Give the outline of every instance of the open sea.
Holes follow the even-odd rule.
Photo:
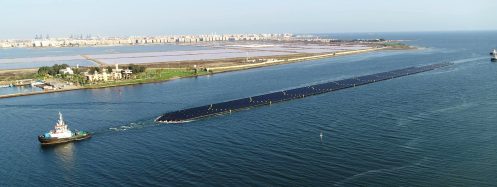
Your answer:
[[[0,99],[0,186],[243,186],[496,186],[497,179],[497,64],[490,62],[489,52],[497,46],[497,32],[481,32],[387,33],[359,34],[332,34],[328,36],[343,38],[369,38],[404,39],[419,50],[377,52],[225,73],[151,84],[91,90],[82,90],[4,99]],[[455,65],[428,72],[296,100],[181,124],[157,124],[152,121],[162,113],[323,82],[376,73],[418,65],[437,63],[452,61]],[[36,136],[53,128],[60,110],[71,128],[96,132],[91,139],[47,148],[40,146]]]

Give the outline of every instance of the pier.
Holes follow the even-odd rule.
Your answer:
[[[385,72],[368,75],[335,81],[287,90],[270,93],[251,97],[234,100],[218,103],[166,113],[158,117],[155,121],[159,123],[181,123],[216,115],[228,114],[237,111],[254,107],[272,104],[306,97],[310,96],[354,87],[401,77],[415,74],[433,70],[451,65],[453,64],[449,62],[447,63],[441,63],[422,66],[412,67]]]

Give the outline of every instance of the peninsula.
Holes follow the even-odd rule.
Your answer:
[[[120,45],[134,45],[138,42],[142,45],[176,45],[194,47],[188,50],[127,52],[95,54],[85,54],[61,56],[28,57],[24,58],[0,58],[0,87],[23,86],[37,86],[41,90],[17,93],[0,94],[0,98],[4,98],[64,91],[83,89],[91,89],[157,82],[180,78],[207,75],[216,73],[283,64],[346,55],[350,55],[381,50],[388,50],[411,49],[411,47],[399,42],[381,39],[362,39],[348,40],[322,39],[318,37],[296,36],[289,34],[273,34],[271,35],[244,35],[218,36],[190,36],[190,42],[186,43],[184,39],[174,38],[175,44],[164,44],[167,40],[157,37],[148,44],[146,39],[140,41],[133,39],[134,43],[120,43]],[[36,64],[46,64],[47,60],[54,65],[37,67]],[[32,43],[28,48],[39,48],[42,47]],[[2,64],[12,68],[2,70]],[[57,46],[50,46],[42,48],[61,47],[59,42]],[[19,68],[14,65],[20,65],[28,68]],[[73,64],[85,62],[85,65]],[[96,45],[109,45],[105,43]],[[178,38],[186,38],[184,35]]]

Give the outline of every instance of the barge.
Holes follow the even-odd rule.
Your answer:
[[[412,67],[385,72],[368,75],[314,85],[271,93],[245,98],[234,100],[213,104],[166,113],[156,118],[154,122],[161,123],[183,123],[198,119],[217,115],[228,114],[233,112],[258,106],[269,105],[280,102],[292,100],[325,93],[344,89],[391,79],[438,69],[439,68],[451,65],[453,63],[447,62],[416,67]]]

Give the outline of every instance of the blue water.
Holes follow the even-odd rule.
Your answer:
[[[420,46],[420,50],[404,51],[388,51],[341,57],[177,80],[161,83],[93,90],[84,90],[5,99],[0,99],[0,150],[0,186],[50,185],[59,186],[79,185],[108,186],[114,185],[135,186],[167,185],[172,186],[363,186],[491,186],[497,184],[497,94],[497,64],[490,62],[488,54],[491,48],[497,48],[497,32],[452,32],[448,33],[388,33],[379,35],[389,39],[410,39],[410,44]],[[437,70],[345,90],[272,105],[179,125],[153,124],[154,118],[165,112],[301,86],[417,65],[445,62],[454,61],[455,65]],[[49,148],[41,148],[35,136],[51,128],[56,120],[58,110],[63,113],[70,127],[95,132],[93,139]],[[322,130],[324,136],[321,143],[319,135]]]

